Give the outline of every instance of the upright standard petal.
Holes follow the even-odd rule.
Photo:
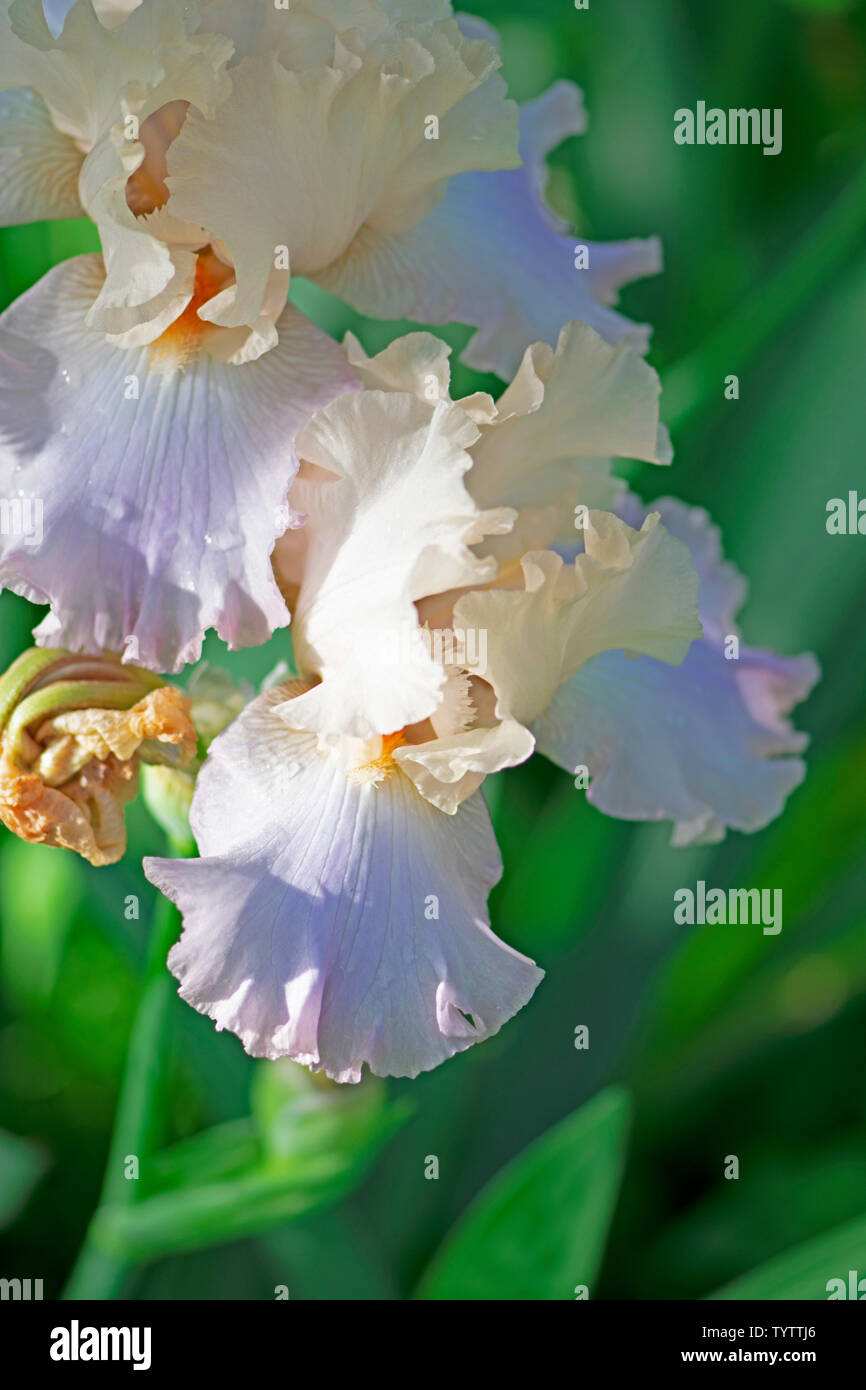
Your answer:
[[[487,42],[463,39],[455,22],[398,26],[370,45],[338,46],[332,63],[298,71],[286,69],[275,54],[247,57],[231,71],[232,95],[209,120],[192,110],[167,155],[170,205],[176,216],[204,226],[225,246],[238,275],[234,293],[213,309],[213,321],[234,327],[252,322],[262,309],[277,253],[285,247],[292,273],[315,277],[343,254],[363,226],[388,234],[400,233],[424,217],[443,195],[448,178],[468,168],[497,168],[517,164],[516,111],[505,99],[497,55]],[[439,122],[437,139],[424,138],[430,113]]]
[[[336,39],[370,42],[381,36],[390,22],[389,7],[374,0],[293,0],[283,9],[274,4],[238,4],[238,0],[198,0],[202,17],[201,30],[230,36],[234,45],[236,62],[250,56],[273,53],[287,69],[298,70],[333,62]],[[423,0],[423,12],[415,17],[427,21],[447,17],[450,12],[450,4],[442,6]]]
[[[808,740],[792,728],[786,716],[809,692],[820,674],[812,656],[783,659],[769,652],[741,646],[734,618],[745,597],[745,583],[734,567],[723,559],[718,532],[705,513],[670,498],[652,504],[668,530],[688,546],[700,578],[700,601],[704,638],[694,643],[681,666],[671,668],[647,655],[632,661],[615,652],[598,655],[559,690],[548,709],[533,725],[540,751],[572,772],[585,767],[592,779],[587,798],[604,813],[630,820],[672,820],[674,844],[720,841],[728,827],[750,833],[763,827],[780,813],[789,794],[802,780],[806,767],[798,756]],[[649,510],[631,495],[617,509],[637,525]]]
[[[466,449],[477,437],[477,427],[459,407],[441,401],[434,409],[408,394],[370,391],[340,399],[317,414],[297,442],[299,455],[315,469],[302,472],[289,497],[294,508],[308,517],[297,539],[304,548],[300,588],[294,613],[295,650],[300,670],[322,682],[292,704],[294,727],[364,738],[401,729],[433,714],[439,702],[445,673],[424,642],[414,604],[424,596],[492,578],[492,566],[476,557],[469,547],[502,518],[480,513],[466,489],[464,477],[472,462]]]
[[[38,602],[50,602],[53,611],[40,630],[39,639],[75,650],[123,650],[139,664],[171,671],[198,657],[205,629],[213,625],[231,646],[261,643],[289,617],[270,570],[269,553],[290,519],[286,495],[297,466],[292,447],[294,437],[316,408],[355,385],[339,346],[289,307],[280,321],[280,346],[258,363],[244,367],[225,366],[203,350],[173,371],[154,371],[154,354],[145,349],[121,351],[80,326],[103,281],[99,257],[82,257],[56,267],[1,318],[0,391],[5,398],[0,439],[0,494],[39,511],[39,531],[0,536],[0,582]]]
[[[701,630],[697,620],[698,581],[685,546],[666,532],[653,514],[637,532],[610,513],[591,512],[584,532],[586,550],[568,567],[554,551],[531,552],[522,558],[524,589],[497,588],[460,597],[454,609],[454,627],[488,632],[486,679],[497,693],[497,714],[530,726],[545,710],[562,684],[600,652],[614,650],[653,654],[665,662],[679,663]]]
[[[198,861],[145,860],[147,877],[178,904],[184,915],[184,933],[168,959],[183,998],[240,1037],[248,1053],[269,1058],[289,1056],[342,1082],[359,1080],[365,1062],[376,1075],[415,1076],[494,1033],[529,1000],[543,974],[533,963],[498,941],[491,931],[484,903],[502,868],[483,800],[476,795],[451,818],[427,804],[398,770],[378,784],[349,782],[336,757],[318,749],[315,737],[291,731],[276,712],[288,693],[278,688],[254,701],[215,742],[197,785],[192,820],[202,857]]]
[[[621,340],[642,352],[648,347],[649,331],[613,310],[619,286],[661,269],[661,251],[656,238],[598,245],[569,235],[544,205],[542,194],[546,154],[565,138],[583,131],[586,125],[580,93],[570,83],[559,83],[521,111],[521,168],[464,173],[450,179],[444,199],[418,224],[403,230],[365,224],[341,257],[311,276],[365,314],[433,323],[462,322],[479,328],[463,355],[466,363],[509,380],[516,372],[526,347],[537,341],[555,342],[563,324],[575,318],[588,323],[612,344]]]
[[[659,422],[660,383],[656,372],[622,342],[612,347],[586,323],[572,322],[563,329],[555,352],[544,342],[528,348],[516,377],[498,400],[493,417],[479,421],[480,439],[473,449],[473,467],[469,484],[473,497],[483,507],[501,506],[505,499],[519,511],[515,527],[488,547],[503,569],[516,563],[525,551],[572,544],[588,509],[611,509],[625,484],[612,473],[613,461],[622,457],[667,465],[673,455],[667,431]]]
[[[195,6],[178,4],[176,0],[144,0],[129,14],[127,6],[94,9],[90,0],[52,9],[49,25],[39,0],[0,0],[0,88],[25,84],[39,95],[29,114],[23,167],[13,170],[13,190],[26,179],[31,202],[36,180],[44,198],[50,174],[57,206],[46,215],[70,215],[68,181],[72,168],[81,166],[72,215],[84,209],[98,227],[105,257],[106,279],[89,312],[89,325],[114,336],[138,329],[139,339],[123,341],[124,347],[155,339],[167,324],[166,310],[181,313],[189,297],[194,266],[190,247],[207,245],[210,237],[198,228],[198,238],[175,219],[164,242],[165,226],[139,216],[143,188],[147,188],[146,207],[150,213],[168,197],[154,164],[154,134],[167,110],[175,114],[165,141],[177,132],[189,103],[206,116],[231,89],[225,67],[233,49],[229,38],[194,32],[199,21]],[[20,118],[9,139],[20,145]],[[14,220],[23,220],[10,192]],[[182,250],[178,254],[169,241],[178,241]],[[67,183],[56,186],[62,173]]]
[[[53,33],[39,0],[0,0],[0,88],[31,87],[46,101],[58,129],[72,136],[83,152],[92,149],[114,126],[122,126],[124,116],[141,102],[146,106],[149,93],[158,92],[157,104],[181,93],[166,90],[181,76],[194,79],[197,98],[205,101],[227,86],[219,75],[231,53],[231,42],[218,36],[194,34],[198,19],[195,6],[172,0],[144,0],[131,13],[103,14],[104,24],[90,0],[75,0],[63,18],[62,28]]]
[[[588,507],[610,506],[623,485],[607,477],[600,464],[617,457],[667,464],[673,456],[667,432],[659,421],[660,382],[656,372],[622,343],[612,347],[586,323],[572,322],[563,328],[555,351],[543,342],[528,348],[517,375],[498,400],[496,417],[481,427],[481,438],[473,450],[472,492],[481,506],[544,504],[557,499],[566,485]],[[594,500],[600,491],[606,502]],[[587,493],[595,480],[596,490]]]

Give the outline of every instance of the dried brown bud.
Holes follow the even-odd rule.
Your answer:
[[[125,849],[124,805],[136,794],[140,762],[184,766],[193,760],[197,742],[186,697],[151,674],[111,658],[76,657],[62,651],[28,652],[12,666],[0,684],[0,821],[25,841],[72,849],[97,867],[118,861]]]

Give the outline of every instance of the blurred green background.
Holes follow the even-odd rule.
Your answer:
[[[507,871],[491,902],[494,930],[548,971],[532,1003],[496,1037],[414,1082],[390,1082],[349,1099],[245,1057],[238,1042],[171,998],[172,1059],[160,1141],[172,1147],[145,1197],[228,1177],[222,1211],[180,1233],[170,1205],[139,1228],[126,1292],[137,1298],[264,1299],[284,1284],[294,1299],[386,1299],[428,1296],[571,1298],[581,1282],[594,1298],[700,1298],[757,1269],[744,1295],[822,1297],[830,1275],[866,1274],[866,817],[866,618],[866,538],[826,535],[826,501],[866,485],[866,208],[840,231],[834,201],[861,171],[866,153],[866,13],[862,5],[813,0],[594,0],[581,12],[567,0],[479,0],[472,8],[499,28],[510,91],[523,101],[564,76],[584,87],[591,129],[552,158],[551,198],[583,234],[600,240],[660,233],[666,272],[625,292],[625,312],[656,325],[651,361],[669,377],[676,455],[672,471],[636,470],[633,484],[648,499],[667,491],[707,507],[724,531],[727,551],[752,581],[743,630],[751,643],[818,654],[825,677],[797,720],[812,735],[809,776],[777,823],[755,837],[732,835],[719,847],[672,851],[667,827],[635,827],[603,818],[543,759],[498,777],[489,791]],[[46,1298],[59,1295],[97,1203],[155,896],[138,864],[165,844],[140,802],[130,811],[128,860],[101,872],[60,853],[0,840],[0,1224],[0,1275],[44,1278]],[[273,1159],[287,1131],[290,1150],[306,1134],[316,1154],[368,1154],[316,1212],[280,1198],[239,1220],[246,1160]],[[701,878],[712,884],[782,887],[786,921],[778,938],[746,927],[675,927],[673,890]],[[673,142],[673,111],[697,103],[783,108],[784,152],[772,159],[756,148],[681,148]],[[59,259],[97,245],[84,223],[19,227],[0,232],[0,292],[6,304]],[[308,285],[294,294],[333,333],[351,327],[374,352],[406,327],[368,323]],[[0,667],[26,647],[37,610],[5,593],[0,600]],[[487,1195],[429,1275],[432,1257],[484,1185],[539,1135],[581,1111]],[[228,656],[213,642],[207,654],[239,676],[257,682],[286,651],[280,636],[264,649]],[[773,277],[799,245],[794,291],[772,299]],[[806,1283],[792,1283],[777,1258],[806,1245]],[[716,356],[691,356],[731,319]],[[723,376],[740,373],[740,401],[724,400]],[[458,367],[458,390],[491,384]],[[727,1155],[739,1156],[739,1180],[724,1178]],[[458,348],[471,334],[457,327],[442,333]],[[574,1047],[577,1026],[589,1026],[589,1049]],[[694,410],[682,384],[695,381],[701,398]]]

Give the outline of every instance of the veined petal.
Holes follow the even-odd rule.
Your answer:
[[[168,958],[184,999],[239,1036],[252,1056],[291,1057],[340,1081],[358,1081],[365,1063],[378,1075],[414,1076],[497,1031],[531,997],[542,972],[491,934],[484,903],[502,869],[483,800],[475,796],[452,818],[430,806],[398,771],[378,785],[348,782],[336,758],[317,750],[315,737],[290,731],[275,712],[282,695],[277,689],[253,702],[214,743],[195,793],[193,818],[202,858],[194,861],[145,860],[147,876],[182,908],[185,931]]]
[[[459,321],[479,328],[463,355],[468,364],[510,380],[518,368],[525,349],[534,342],[555,342],[564,323],[577,319],[588,323],[611,344],[622,340],[642,352],[648,345],[648,328],[631,322],[610,307],[621,284],[661,270],[660,246],[656,238],[598,245],[566,234],[544,206],[540,193],[546,156],[564,137],[582,132],[585,120],[579,91],[569,83],[559,83],[521,112],[521,169],[463,173],[451,179],[442,202],[420,223],[403,231],[366,225],[340,258],[311,277],[367,315],[390,318],[405,317],[434,324]],[[576,269],[575,246],[588,247],[589,268]]]
[[[43,101],[29,88],[17,88],[0,94],[0,225],[12,225],[47,219],[76,217],[83,214],[78,194],[78,178],[83,156],[71,138],[58,132]]]
[[[510,166],[517,162],[515,114],[494,71],[500,60],[487,43],[464,39],[453,21],[396,29],[356,52],[339,44],[333,65],[287,71],[276,55],[247,57],[232,70],[233,93],[209,121],[192,111],[167,155],[172,209],[183,219],[206,226],[225,245],[237,271],[236,291],[214,320],[230,327],[250,322],[260,313],[278,247],[287,247],[292,272],[313,276],[339,257],[364,225],[389,234],[402,231],[426,215],[444,192],[444,181],[462,169]],[[431,113],[439,119],[439,139],[425,139],[425,121]]]
[[[320,412],[297,440],[298,453],[315,471],[304,470],[289,495],[293,508],[308,517],[297,539],[303,548],[300,590],[294,616],[295,652],[300,671],[321,676],[321,683],[292,703],[293,727],[364,738],[395,731],[428,717],[437,707],[444,679],[442,664],[433,660],[423,640],[414,603],[429,594],[490,579],[493,569],[468,549],[489,524],[465,490],[464,475],[472,462],[465,449],[477,438],[477,428],[459,407],[441,401],[433,410],[411,395],[370,391],[342,398]]]
[[[296,470],[292,439],[317,407],[355,385],[339,347],[290,307],[280,321],[280,346],[260,361],[243,367],[224,366],[203,351],[182,370],[167,374],[150,370],[153,360],[146,350],[123,352],[80,327],[102,281],[100,258],[83,256],[56,267],[1,318],[0,391],[8,394],[0,456],[0,494],[39,502],[42,534],[0,537],[0,582],[53,609],[38,633],[43,641],[73,649],[126,651],[139,664],[170,671],[198,657],[204,630],[213,625],[231,645],[257,644],[289,620],[270,568],[269,553],[290,519],[286,493]]]
[[[500,589],[469,593],[458,600],[454,610],[454,626],[487,632],[487,679],[498,695],[497,714],[530,726],[549,704],[558,688],[597,654],[610,650],[652,654],[672,664],[682,661],[691,641],[702,634],[697,618],[698,579],[690,563],[688,549],[659,526],[657,516],[648,517],[639,533],[609,513],[591,512],[584,532],[586,549],[571,568],[553,551],[531,552],[523,558],[524,590]]]
[[[806,766],[798,756],[808,740],[793,729],[787,717],[794,705],[806,697],[820,674],[811,655],[787,659],[744,646],[733,659],[725,657],[726,638],[737,637],[735,618],[745,596],[745,581],[723,557],[718,532],[702,509],[692,509],[673,499],[662,499],[652,505],[672,534],[688,545],[700,579],[700,608],[705,637],[693,644],[681,666],[669,667],[647,655],[630,661],[617,652],[598,655],[562,687],[533,727],[540,751],[572,772],[584,766],[592,779],[587,798],[604,813],[630,820],[672,820],[674,845],[720,841],[728,827],[749,833],[762,828],[780,813],[787,797],[803,778]],[[649,510],[631,494],[617,508],[631,522],[638,523]]]

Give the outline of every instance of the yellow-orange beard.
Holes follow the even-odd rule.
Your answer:
[[[406,730],[404,729],[393,733],[382,736],[382,746],[378,757],[353,769],[348,775],[351,782],[358,784],[381,781],[392,774],[398,766],[393,757],[394,750],[407,743]]]
[[[207,248],[198,254],[192,298],[183,311],[150,346],[151,370],[164,370],[171,367],[178,367],[182,370],[202,349],[205,337],[213,326],[199,317],[199,309],[223,289],[230,280],[232,271]]]

